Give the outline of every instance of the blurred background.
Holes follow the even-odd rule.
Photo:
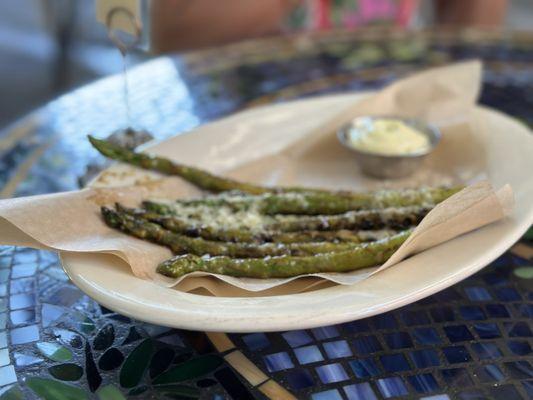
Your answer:
[[[105,27],[96,21],[94,0],[2,0],[0,7],[0,128],[56,96],[100,77],[121,72],[122,68],[122,58],[107,36]],[[463,6],[456,10],[446,10],[445,2],[425,0],[400,2],[402,7],[393,18],[386,19],[387,7],[382,1],[346,0],[323,1],[319,0],[295,1],[270,0],[258,2],[254,0],[224,1],[225,12],[246,14],[251,3],[270,5],[271,15],[263,17],[264,27],[253,23],[253,18],[246,15],[239,16],[252,22],[241,29],[224,35],[218,35],[215,29],[213,34],[195,31],[199,21],[209,21],[209,16],[199,9],[197,17],[191,9],[192,0],[157,0],[158,5],[168,2],[168,7],[180,15],[191,15],[190,23],[173,24],[174,20],[168,18],[168,10],[159,10],[159,23],[151,30],[160,51],[184,51],[262,35],[336,29],[357,29],[369,23],[385,25],[389,24],[401,29],[425,29],[439,24],[450,25],[480,25],[492,29],[533,30],[533,5],[531,0],[483,0],[485,15],[477,10],[474,16],[469,16],[466,5],[474,0],[463,1]],[[147,53],[136,52],[131,56],[130,64],[135,64],[153,56]],[[220,2],[206,0],[213,5]]]

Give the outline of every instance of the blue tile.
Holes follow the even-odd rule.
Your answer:
[[[35,281],[33,277],[29,278],[27,278],[21,279],[11,280],[10,285],[10,295],[22,293],[33,292],[35,285]]]
[[[14,279],[23,277],[27,277],[34,276],[36,271],[37,266],[38,265],[34,264],[33,265],[29,264],[30,265],[21,265],[13,266],[12,271],[11,278]]]
[[[352,360],[348,362],[354,374],[357,378],[367,378],[381,374],[380,371],[374,360],[370,359],[359,359],[355,360]]]
[[[407,332],[393,332],[395,333],[386,334],[385,339],[387,346],[391,349],[399,349],[413,347],[413,344],[411,338]]]
[[[430,393],[439,390],[439,385],[431,373],[427,373],[425,374],[416,375],[412,376],[408,376],[407,379],[414,388],[418,393]]]
[[[4,270],[0,270],[0,283],[4,283],[8,281],[9,276],[10,272],[10,270],[6,269],[2,269]]]
[[[507,274],[504,274],[497,272],[493,273],[488,273],[483,276],[483,280],[491,287],[497,286],[504,285],[508,284]]]
[[[275,353],[262,357],[265,363],[268,371],[273,372],[291,368],[294,366],[292,361],[289,356],[286,352],[279,352]]]
[[[529,342],[525,341],[509,341],[507,344],[510,350],[513,354],[522,356],[530,354],[532,350],[530,345]]]
[[[471,301],[488,301],[492,299],[491,295],[490,294],[485,288],[481,287],[467,287],[464,289],[467,296]]]
[[[513,288],[506,287],[508,288],[499,288],[495,289],[495,292],[498,299],[502,301],[520,301],[521,297],[517,291]]]
[[[13,311],[10,313],[10,317],[12,325],[17,325],[35,323],[36,321],[36,316],[34,311],[32,310],[16,310],[18,311]]]
[[[480,360],[490,359],[497,358],[502,356],[502,354],[498,347],[493,343],[482,342],[472,343],[472,348],[477,355]]]
[[[434,366],[438,366],[440,363],[438,354],[435,350],[431,349],[426,349],[424,350],[419,350],[411,352],[410,356],[413,362],[417,368],[425,368]]]
[[[519,313],[522,317],[529,318],[533,318],[533,304],[518,304],[517,307],[517,309]]]
[[[533,399],[533,380],[528,380],[530,381],[522,381],[522,384],[527,394],[530,399]]]
[[[317,367],[315,369],[321,381],[325,384],[339,382],[344,381],[349,379],[348,375],[340,363],[333,363],[335,364],[330,364]]]
[[[430,312],[432,317],[435,322],[439,322],[454,321],[455,319],[454,313],[452,308],[450,307],[439,307],[437,308],[433,308]]]
[[[369,383],[365,382],[363,383],[355,384],[346,386],[343,388],[345,393],[348,400],[377,400],[377,398],[371,387]]]
[[[419,399],[421,400],[451,400],[449,396],[445,394],[442,394],[438,395],[434,395],[426,396]]]
[[[454,288],[449,288],[445,290],[435,294],[434,296],[438,303],[444,304],[455,301],[460,300],[461,300],[461,297]]]
[[[478,335],[481,339],[489,339],[501,337],[498,326],[496,323],[476,323],[475,325],[474,323],[474,328]]]
[[[5,284],[0,284],[0,298],[5,297],[7,293],[7,285]]]
[[[460,313],[462,318],[466,320],[484,320],[487,318],[486,317],[485,313],[481,307],[477,306],[461,306],[460,309]]]
[[[522,397],[513,385],[503,385],[499,386],[494,386],[490,387],[490,399],[498,400],[521,399]]]
[[[387,398],[403,396],[408,394],[407,388],[401,378],[397,377],[388,377],[390,378],[385,378],[377,380],[376,384],[381,394],[384,398]]]
[[[10,298],[10,306],[11,310],[22,309],[22,308],[33,307],[35,304],[35,298],[34,294],[18,294],[16,295],[12,295]]]
[[[353,343],[356,350],[358,354],[365,355],[373,353],[382,350],[382,346],[378,341],[375,336],[365,336],[354,339]]]
[[[385,370],[392,373],[396,372],[407,371],[411,369],[407,360],[403,354],[388,354],[380,357],[380,360]]]
[[[298,391],[312,386],[315,384],[312,376],[307,370],[301,369],[294,369],[296,370],[291,370],[284,373],[284,375],[292,389]]]
[[[493,364],[478,367],[475,371],[475,375],[482,383],[499,382],[505,380],[505,376],[501,370],[498,366]]]
[[[363,320],[359,320],[346,323],[342,325],[343,328],[346,332],[351,333],[362,333],[370,331],[370,327],[368,322],[368,318]]]
[[[515,324],[511,323],[504,323],[504,328],[507,333],[508,337],[531,337],[532,333],[529,327],[526,323],[522,322],[520,322]]]
[[[0,386],[3,386],[16,382],[17,380],[16,374],[13,366],[11,365],[7,365],[9,366],[0,367]]]
[[[413,336],[415,340],[418,344],[425,345],[434,345],[441,344],[441,340],[437,332],[434,328],[416,328],[413,332]]]
[[[292,331],[284,332],[282,335],[287,342],[291,347],[299,347],[311,343],[313,340],[307,332],[303,330]]]
[[[10,332],[11,343],[15,345],[18,344],[22,344],[31,342],[39,340],[39,331],[37,325],[32,325],[27,327],[12,329]]]
[[[532,366],[528,361],[522,360],[523,361],[507,362],[504,364],[511,378],[520,380],[527,379],[533,379],[533,370]]]
[[[324,359],[319,349],[316,345],[310,345],[312,346],[307,346],[295,349],[294,352],[299,363],[303,365],[315,362],[323,361]]]
[[[66,313],[66,310],[62,307],[50,304],[42,304],[41,310],[41,314],[43,327],[47,327],[51,325],[55,321],[64,314]]]
[[[0,313],[0,330],[2,330],[6,328],[7,316],[7,314],[5,313]]]
[[[511,316],[510,315],[505,305],[499,304],[486,304],[485,308],[489,317],[494,318],[508,318]]]
[[[402,311],[401,313],[401,317],[405,324],[409,326],[414,326],[418,325],[429,324],[430,322],[429,318],[426,313],[425,311],[419,310],[417,311]]]
[[[336,326],[325,326],[327,327],[323,327],[312,329],[313,334],[317,340],[323,340],[339,336],[339,334],[338,330]]]
[[[254,351],[261,350],[270,347],[270,341],[264,333],[253,333],[243,336],[242,339],[246,345],[249,350]]]
[[[488,399],[485,394],[478,390],[469,390],[467,391],[458,392],[457,397],[460,400],[486,400]]]
[[[449,363],[451,364],[467,362],[471,360],[471,358],[467,350],[464,346],[450,346],[448,347],[444,347],[443,350],[445,356]]]
[[[377,315],[371,318],[373,324],[375,328],[379,330],[384,329],[396,329],[398,325],[396,320],[393,314],[391,313],[387,313],[383,314]]]
[[[333,390],[329,390],[315,393],[311,395],[311,399],[314,400],[342,400],[342,398],[338,390],[336,389],[331,389]]]
[[[440,371],[443,379],[448,386],[457,387],[468,387],[473,385],[473,382],[469,375],[467,370],[463,368],[453,368],[449,369],[445,369]]]
[[[327,355],[331,359],[347,357],[351,356],[352,352],[349,347],[348,343],[344,340],[340,340],[338,341],[322,343]]]
[[[443,329],[448,338],[451,343],[455,343],[465,341],[473,340],[474,338],[473,336],[465,325],[457,325],[455,326],[445,326]]]

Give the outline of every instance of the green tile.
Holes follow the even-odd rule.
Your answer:
[[[531,227],[525,234],[523,237],[523,239],[529,240],[533,240],[533,227]]]
[[[151,339],[146,339],[137,346],[129,355],[123,365],[119,376],[120,386],[127,388],[132,388],[138,384],[148,366],[154,350],[154,345]]]
[[[208,355],[189,360],[170,369],[155,379],[154,379],[153,383],[157,385],[163,384],[176,383],[191,379],[200,377],[218,368],[223,362],[221,357],[213,355]]]
[[[524,267],[515,268],[513,272],[515,276],[516,276],[523,279],[533,279],[533,266],[526,266]]]
[[[10,388],[6,391],[0,395],[0,400],[24,400],[24,396],[22,392],[19,387],[15,385]]]
[[[156,386],[156,391],[162,394],[167,397],[173,398],[188,399],[194,399],[199,398],[200,394],[199,389],[190,386],[182,385],[174,385],[164,385]]]
[[[84,400],[88,399],[87,393],[81,389],[61,382],[49,379],[34,377],[26,379],[26,385],[42,399],[45,400]]]
[[[112,385],[108,385],[99,389],[96,393],[97,393],[99,400],[126,400],[126,399],[123,394],[119,391],[119,389]]]
[[[63,364],[57,365],[52,366],[48,369],[51,375],[57,379],[65,381],[77,381],[82,377],[83,373],[83,369],[79,366],[75,364],[71,363],[67,363]]]
[[[72,359],[72,352],[67,348],[59,344],[52,342],[41,342],[36,344],[36,346],[41,353],[48,358],[54,361],[63,362],[68,361]]]

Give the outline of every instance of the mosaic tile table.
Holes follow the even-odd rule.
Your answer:
[[[188,399],[255,399],[310,398],[314,400],[404,398],[443,399],[533,399],[533,262],[533,237],[531,233],[490,266],[464,282],[410,306],[369,319],[311,330],[275,333],[213,334],[180,331],[133,321],[99,306],[73,286],[61,269],[55,254],[23,248],[0,247],[0,399]],[[528,124],[533,124],[533,37],[472,32],[458,33],[428,33],[404,36],[379,32],[322,34],[313,39],[302,37],[270,39],[188,54],[180,58],[160,58],[133,69],[130,78],[134,124],[151,132],[157,138],[163,138],[246,107],[324,93],[377,88],[417,68],[473,57],[484,58],[487,69],[481,102],[505,111]],[[89,164],[94,171],[104,162],[84,140],[87,133],[104,136],[125,125],[121,77],[111,77],[67,94],[4,130],[0,137],[0,197],[10,197],[74,189]]]

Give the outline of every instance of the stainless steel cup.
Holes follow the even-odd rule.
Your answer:
[[[423,159],[432,152],[439,142],[441,137],[440,131],[435,127],[422,121],[408,118],[385,116],[379,117],[366,116],[356,118],[350,123],[340,128],[337,133],[338,138],[342,145],[352,151],[363,172],[371,177],[390,179],[405,177],[410,175],[417,169],[421,167]],[[393,119],[398,120],[412,127],[427,136],[431,145],[427,150],[400,155],[385,155],[377,153],[363,151],[354,147],[350,139],[351,134],[358,129],[356,125],[361,122],[367,124],[379,119]]]

